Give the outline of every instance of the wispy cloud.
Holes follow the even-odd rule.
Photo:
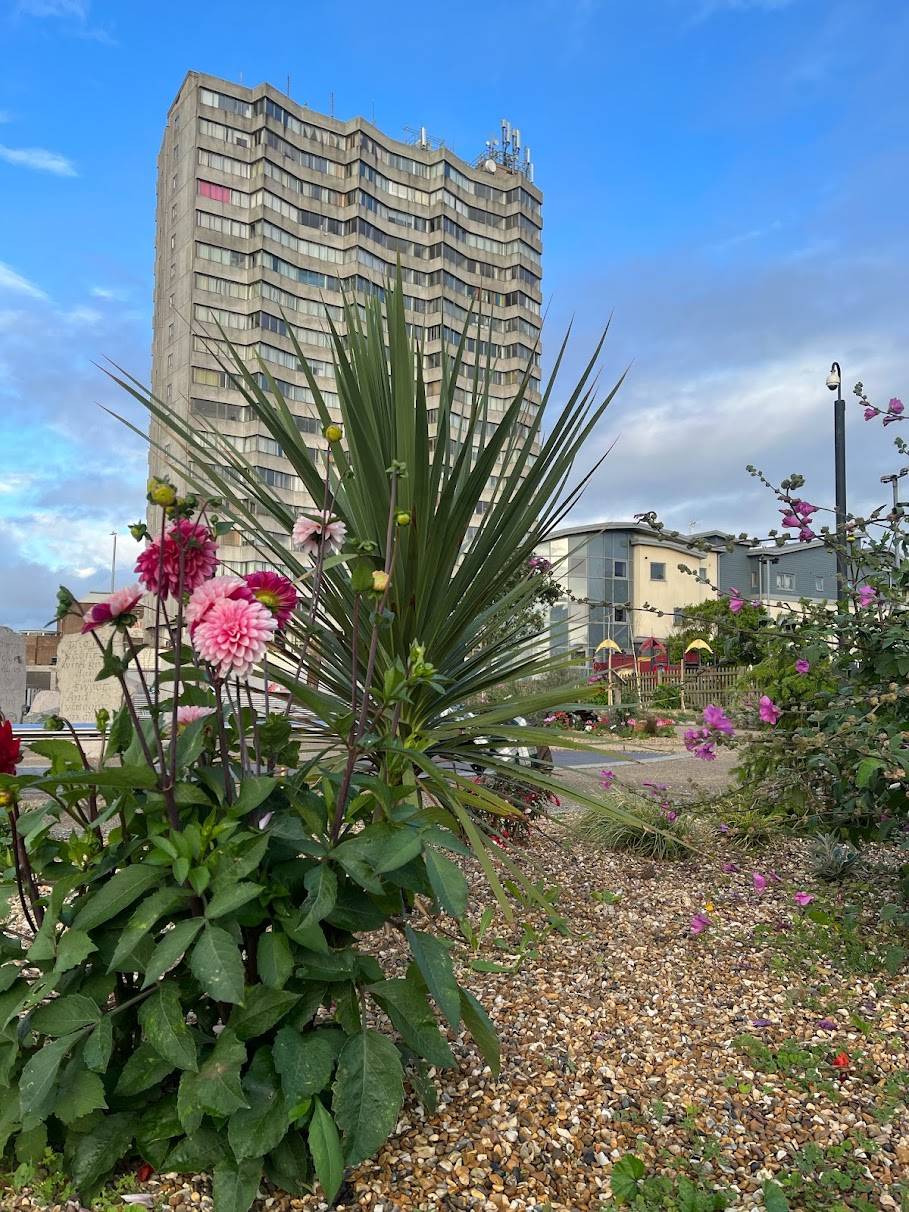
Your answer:
[[[748,12],[752,11],[775,12],[788,8],[795,4],[798,0],[698,0],[695,15],[695,20],[703,20],[718,13],[729,12]]]
[[[51,173],[56,175],[73,177],[78,175],[74,164],[60,153],[40,148],[13,148],[0,144],[0,159],[14,165]]]
[[[7,264],[0,261],[0,290],[5,290],[26,295],[35,299],[46,299],[47,295],[43,290],[20,274]]]
[[[4,124],[8,123],[12,121],[12,114],[8,111],[4,110],[0,110],[0,124]]]
[[[19,0],[17,7],[17,13],[42,18],[48,17],[55,18],[66,17],[84,21],[88,15],[88,4],[83,0]]]
[[[90,293],[92,297],[105,301],[110,302],[116,301],[121,302],[125,300],[127,293],[119,289],[99,286],[95,286],[90,289]]]

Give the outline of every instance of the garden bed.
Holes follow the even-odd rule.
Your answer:
[[[660,864],[560,842],[554,828],[518,854],[527,869],[536,864],[559,891],[557,906],[574,933],[563,937],[536,915],[529,933],[495,920],[462,975],[488,1008],[502,1036],[502,1073],[496,1080],[464,1039],[454,1046],[461,1068],[440,1076],[440,1105],[433,1115],[408,1102],[393,1137],[375,1159],[351,1171],[336,1206],[398,1212],[439,1209],[587,1210],[609,1207],[612,1166],[630,1153],[641,1159],[645,1174],[688,1178],[700,1192],[727,1191],[731,1207],[761,1208],[764,1181],[775,1175],[792,1209],[899,1208],[909,1189],[909,1122],[905,1106],[909,1069],[905,1032],[909,979],[866,969],[866,949],[814,948],[792,890],[809,887],[802,843],[789,843],[756,859],[726,851],[712,859]],[[126,1187],[152,1196],[155,1209],[210,1208],[207,1178],[161,1176]],[[325,1208],[320,1195],[297,1199],[264,1189],[257,1210]],[[39,1191],[6,1192],[2,1207],[32,1211],[66,1204]],[[884,853],[870,876],[878,902],[895,875]],[[752,888],[751,867],[776,871],[782,879],[760,896]],[[694,938],[688,923],[710,901],[711,929]],[[720,864],[736,856],[743,874],[723,874]],[[121,1207],[121,1192],[96,1208]],[[476,961],[505,971],[471,971]]]

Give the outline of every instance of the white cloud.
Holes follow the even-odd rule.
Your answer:
[[[21,275],[6,263],[0,262],[0,289],[23,294],[35,299],[46,299],[47,295],[42,289]]]
[[[787,8],[794,4],[797,0],[701,0],[697,16],[703,18],[719,12],[734,12],[757,11],[773,12]]]
[[[40,148],[11,148],[0,144],[0,158],[13,165],[25,167],[62,176],[78,176],[77,171],[73,163],[60,153]]]
[[[79,305],[61,313],[61,319],[69,324],[92,327],[100,323],[104,317],[98,309],[83,305]]]

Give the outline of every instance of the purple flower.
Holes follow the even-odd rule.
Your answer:
[[[795,663],[796,672],[803,676],[810,671],[810,662],[803,658],[798,658]]]
[[[730,831],[730,826],[725,823],[721,823],[718,827],[718,831],[722,834],[728,834]]]
[[[724,873],[731,874],[737,873],[741,870],[735,862],[727,862],[722,865],[722,870]]]
[[[863,608],[868,608],[874,603],[877,597],[877,589],[873,586],[866,584],[860,587],[858,592],[860,606]]]
[[[678,818],[678,813],[672,809],[666,810],[664,808],[664,814],[666,819],[668,823],[674,823]]]
[[[759,701],[759,716],[762,721],[771,725],[775,725],[782,713],[781,709],[766,695],[762,695]]]
[[[764,1018],[760,1018],[753,1020],[752,1025],[755,1028],[761,1029],[770,1027],[773,1025],[771,1020]]]
[[[782,510],[783,516],[781,524],[785,527],[799,527],[801,524],[800,518],[790,511]]]
[[[802,526],[799,531],[799,539],[804,542],[811,541],[817,537],[814,531],[808,526]]]
[[[837,1024],[832,1020],[828,1018],[823,1019],[818,1021],[817,1028],[824,1031],[835,1031],[837,1028]]]
[[[879,415],[879,410],[872,406],[867,406],[864,410],[864,419],[868,421]]]
[[[608,790],[616,780],[616,775],[610,770],[604,770],[606,769],[600,771],[600,784],[603,789]]]
[[[795,511],[800,517],[805,519],[810,518],[813,514],[817,512],[819,507],[803,500],[793,501],[793,507]]]
[[[703,709],[703,719],[706,726],[717,731],[730,736],[734,734],[734,728],[732,722],[721,708],[713,704],[710,704]]]
[[[762,893],[766,890],[768,881],[765,876],[757,872],[753,872],[752,878],[754,890],[759,893]]]
[[[692,935],[698,935],[711,924],[711,920],[707,914],[703,912],[698,912],[692,918],[690,924],[690,931]]]
[[[901,415],[905,409],[903,403],[899,398],[895,397],[890,399],[888,407],[888,413],[892,415]]]
[[[737,614],[742,610],[745,604],[744,600],[739,595],[737,590],[733,589],[732,588],[729,599],[729,608],[732,613]]]
[[[794,901],[799,907],[804,908],[811,904],[814,899],[814,895],[803,891],[801,891],[794,894]]]

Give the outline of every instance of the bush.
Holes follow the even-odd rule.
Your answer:
[[[823,834],[814,841],[809,854],[809,860],[814,877],[827,882],[839,882],[857,874],[860,869],[860,854],[857,848],[847,841],[843,841],[831,834]]]
[[[587,807],[572,824],[572,833],[580,841],[614,851],[635,853],[640,856],[658,859],[681,859],[689,856],[693,832],[689,821],[682,814],[670,821],[657,804],[648,799],[634,796],[627,792],[612,788],[607,794],[610,800],[616,801],[627,816],[621,819],[614,811],[615,803]]]
[[[682,688],[678,685],[667,683],[661,683],[656,686],[651,694],[649,706],[655,712],[665,712],[681,709],[682,695]]]

